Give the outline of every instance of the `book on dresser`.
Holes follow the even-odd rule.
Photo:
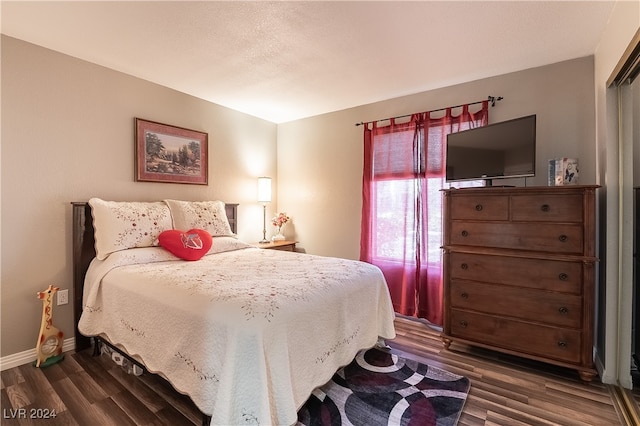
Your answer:
[[[555,187],[492,187],[443,190],[443,215],[444,315],[442,339],[447,349],[451,343],[459,342],[575,369],[583,380],[590,381],[596,376],[593,359],[595,265],[598,260],[595,254],[595,192],[598,186],[584,185]]]

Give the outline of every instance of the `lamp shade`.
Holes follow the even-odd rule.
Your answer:
[[[271,202],[272,195],[271,186],[271,177],[258,177],[258,202],[266,203]]]

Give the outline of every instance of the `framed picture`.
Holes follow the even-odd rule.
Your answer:
[[[136,174],[136,181],[199,184],[208,185],[208,134],[197,131],[141,119],[135,118],[135,130],[136,147],[135,154]]]

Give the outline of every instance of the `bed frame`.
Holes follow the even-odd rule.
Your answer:
[[[90,347],[92,338],[81,334],[78,329],[78,325],[82,312],[83,293],[85,276],[90,263],[96,255],[93,221],[90,205],[86,202],[72,202],[73,215],[72,230],[73,239],[72,243],[73,251],[73,289],[75,345],[76,352]],[[237,210],[238,204],[225,204],[225,210],[232,232],[237,234]],[[120,350],[102,339],[96,339],[94,343],[94,355],[99,353],[99,345],[104,343],[122,354]],[[203,425],[209,425],[211,420],[210,416],[203,414]],[[126,354],[122,355],[139,365],[137,361],[131,358]]]

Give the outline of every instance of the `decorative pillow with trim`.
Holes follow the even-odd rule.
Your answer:
[[[225,237],[213,237],[213,243],[211,248],[208,254],[215,254],[230,251],[232,251],[249,248],[255,247],[245,242],[240,240],[236,237]]]
[[[165,202],[123,202],[107,201],[97,198],[89,199],[92,213],[94,229],[96,256],[99,260],[103,260],[112,252],[133,248],[157,246],[159,233],[172,228],[171,212]]]
[[[198,202],[171,200],[164,200],[169,207],[171,214],[174,229],[202,229],[207,231],[212,237],[223,236],[232,236],[234,235],[229,224],[225,209],[225,203],[221,201],[202,201]]]
[[[207,231],[200,229],[191,229],[185,232],[177,230],[167,230],[162,232],[159,236],[159,245],[181,259],[192,261],[198,260],[208,253],[212,246],[212,237]]]

